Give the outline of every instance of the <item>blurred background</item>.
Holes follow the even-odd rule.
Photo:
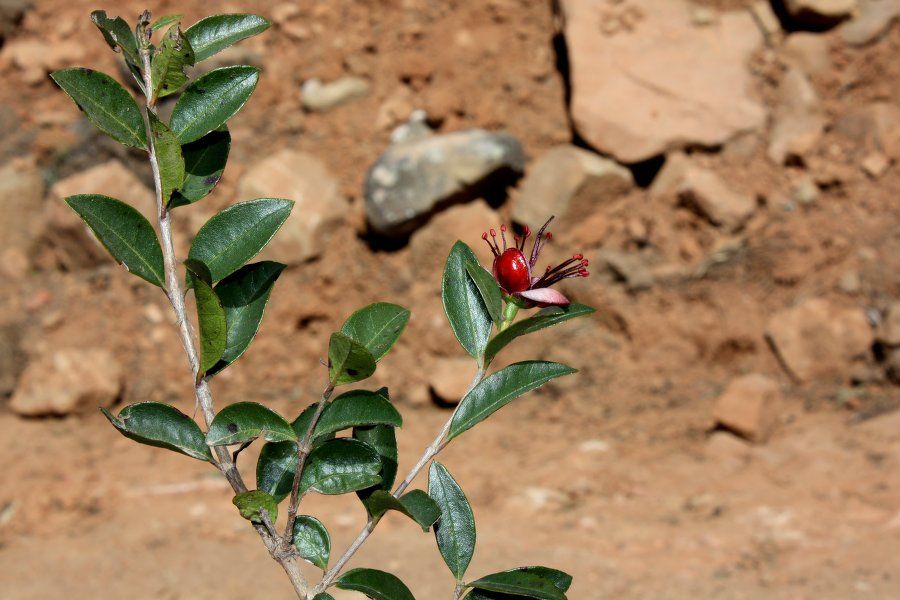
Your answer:
[[[47,76],[55,68],[88,65],[129,81],[88,16],[97,7],[133,21],[141,10],[185,14],[185,25],[214,12],[257,12],[274,21],[270,30],[201,64],[202,70],[238,62],[262,67],[261,84],[233,122],[231,161],[214,194],[173,214],[182,256],[198,226],[236,200],[275,195],[298,201],[292,215],[265,255],[291,265],[277,284],[258,338],[243,359],[212,382],[218,405],[253,399],[292,416],[318,397],[328,337],[354,309],[377,300],[397,302],[413,309],[408,331],[376,373],[406,418],[399,437],[403,473],[437,432],[475,370],[448,328],[440,303],[440,274],[451,244],[462,238],[490,264],[480,233],[503,222],[536,227],[555,213],[554,240],[542,259],[555,262],[577,251],[590,258],[592,275],[562,287],[572,299],[599,308],[594,317],[531,336],[499,357],[506,362],[537,357],[577,366],[581,372],[520,399],[471,432],[441,455],[475,506],[479,541],[470,576],[532,563],[564,568],[575,576],[570,598],[897,598],[900,590],[900,166],[900,0],[565,0],[252,2],[116,2],[0,0],[0,224],[2,287],[0,298],[0,594],[5,598],[290,598],[284,575],[233,508],[227,484],[204,464],[130,442],[111,428],[96,408],[154,399],[193,411],[191,383],[169,308],[160,292],[117,267],[60,199],[74,193],[103,192],[153,214],[152,182],[145,158],[98,134]],[[429,535],[401,516],[388,516],[352,564],[393,570],[421,598],[449,598],[452,582]],[[336,556],[356,534],[365,516],[352,497],[308,499],[303,507],[328,525]],[[253,447],[240,458],[252,480]]]

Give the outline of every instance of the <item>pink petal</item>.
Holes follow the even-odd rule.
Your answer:
[[[549,305],[564,306],[571,303],[562,293],[554,289],[548,288],[538,288],[536,289],[526,290],[522,292],[518,293],[518,295],[531,301],[543,306],[551,306]]]

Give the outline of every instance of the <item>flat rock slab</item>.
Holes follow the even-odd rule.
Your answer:
[[[688,145],[717,146],[738,133],[762,128],[767,115],[762,104],[750,94],[751,77],[747,67],[748,60],[763,41],[762,35],[749,12],[725,12],[716,21],[699,26],[692,22],[690,5],[683,0],[624,0],[616,4],[602,0],[562,0],[572,88],[571,112],[576,127],[581,136],[597,149],[625,163],[639,162],[670,150]]]

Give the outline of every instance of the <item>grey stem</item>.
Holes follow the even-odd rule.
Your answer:
[[[208,430],[215,415],[213,399],[207,381],[199,375],[200,362],[186,312],[184,296],[179,280],[168,209],[163,202],[161,178],[149,117],[150,112],[155,112],[151,76],[151,62],[149,50],[149,40],[139,40],[143,71],[144,91],[147,99],[144,117],[149,147],[149,157],[154,181],[158,220],[164,264],[166,287],[165,292],[173,308],[181,340],[195,385],[195,400],[201,411]],[[271,521],[265,517],[265,523],[253,523],[254,527],[272,556],[282,566],[289,578],[298,597],[304,600],[307,596],[308,585],[292,555],[283,551],[280,540]],[[215,446],[216,465],[223,473],[236,494],[246,492],[247,488],[225,446]]]
[[[399,497],[407,488],[421,471],[449,442],[445,440],[459,405],[453,413],[434,440],[428,447],[415,465],[392,493],[395,498]],[[313,596],[324,591],[330,586],[346,564],[364,543],[376,526],[380,519],[370,518],[358,536],[337,561],[333,567],[326,572],[321,581],[317,584],[312,592]],[[485,369],[480,367],[470,384],[467,393],[472,390],[485,376]]]

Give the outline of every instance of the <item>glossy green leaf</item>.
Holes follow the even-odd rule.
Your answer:
[[[567,600],[564,590],[557,586],[556,582],[527,569],[515,569],[488,575],[468,584],[472,588],[517,596],[522,596],[539,600]]]
[[[184,69],[194,64],[195,60],[193,49],[177,24],[170,27],[153,56],[151,66],[151,81],[153,88],[153,98],[162,98],[176,92],[189,81]]]
[[[200,200],[206,196],[213,190],[220,180],[224,171],[230,150],[231,138],[227,128],[223,127],[213,131],[196,141],[182,146],[182,153],[184,158],[185,176],[181,187],[173,194],[168,207],[173,208],[190,204]]]
[[[561,364],[544,361],[526,361],[513,364],[495,373],[483,380],[462,399],[452,419],[448,440],[451,440],[485,419],[520,395],[537,388],[552,379],[577,372],[576,370]]]
[[[398,468],[398,453],[395,428],[387,425],[366,426],[353,428],[353,437],[368,444],[374,448],[379,456],[381,464],[380,476],[382,481],[371,489],[359,490],[358,494],[365,504],[367,498],[375,491],[379,489],[390,491],[395,480]]]
[[[294,476],[298,462],[298,447],[296,442],[290,441],[267,443],[263,446],[258,459],[256,469],[256,484],[258,489],[263,490],[270,494],[279,502],[291,494]]]
[[[131,272],[152,284],[163,287],[165,278],[162,251],[153,226],[134,208],[118,200],[105,196],[94,194],[86,194],[67,197],[65,201],[83,219],[114,258]]]
[[[428,494],[437,504],[441,512],[440,519],[434,528],[438,548],[446,564],[457,580],[461,581],[471,561],[475,549],[476,535],[474,516],[470,505],[461,488],[445,467],[435,460],[430,466]]]
[[[269,442],[287,441],[296,441],[297,437],[289,423],[277,413],[260,404],[251,402],[241,402],[224,407],[214,418],[206,437],[206,445],[229,445],[250,441],[262,436]]]
[[[211,453],[205,442],[205,436],[195,421],[172,406],[155,402],[144,402],[126,406],[117,417],[104,407],[100,409],[114,427],[124,436],[144,444],[172,450],[203,461],[211,461]]]
[[[442,283],[442,302],[452,329],[456,337],[465,350],[476,359],[480,358],[488,341],[492,327],[491,317],[477,286],[466,270],[466,263],[477,263],[477,258],[469,247],[459,240],[453,247],[446,262]]]
[[[429,497],[427,493],[421,490],[414,490],[398,498],[394,497],[391,493],[385,490],[377,490],[367,498],[366,505],[368,512],[374,517],[379,517],[389,510],[398,511],[414,520],[425,532],[441,517],[441,509],[434,500]]]
[[[263,523],[262,512],[264,509],[273,524],[277,519],[278,510],[277,503],[269,494],[259,490],[254,490],[238,494],[233,497],[232,502],[239,510],[242,517],[252,522],[259,523]]]
[[[153,140],[153,147],[159,168],[162,197],[164,203],[168,203],[173,191],[181,187],[185,177],[185,165],[179,141],[172,131],[152,112],[148,112],[151,133]]]
[[[304,492],[310,490],[329,495],[343,494],[370,487],[380,482],[381,461],[376,450],[369,445],[354,439],[346,438],[328,441],[312,451],[308,457],[301,476],[300,489]]]
[[[331,546],[331,540],[326,528],[319,520],[311,516],[300,515],[296,518],[293,530],[293,543],[300,557],[323,570],[327,570]]]
[[[180,21],[184,16],[180,14],[171,14],[169,15],[165,15],[161,17],[154,21],[150,27],[152,31],[157,31],[173,23]]]
[[[334,597],[329,594],[325,592],[322,592],[313,597],[313,600],[335,600]]]
[[[264,198],[239,203],[231,206],[213,216],[198,232],[189,251],[189,258],[199,260],[208,267],[213,282],[219,281],[237,270],[260,251],[270,240],[288,217],[293,206],[293,202],[288,200]]]
[[[485,349],[485,365],[489,364],[500,351],[517,337],[543,329],[566,321],[574,318],[591,314],[596,310],[585,305],[574,303],[564,307],[554,306],[542,309],[532,316],[515,323],[492,338]]]
[[[333,386],[356,382],[367,378],[374,373],[376,366],[375,359],[366,348],[351,338],[341,333],[333,333],[330,339],[329,346],[329,378]]]
[[[239,358],[249,346],[259,329],[269,297],[276,281],[286,265],[269,261],[265,261],[244,266],[221,281],[215,288],[215,292],[221,302],[227,327],[225,346],[217,364],[209,370],[210,374],[219,372]]]
[[[329,403],[324,410],[315,428],[314,438],[323,435],[354,427],[376,425],[388,425],[394,427],[402,427],[402,417],[393,405],[385,397],[378,393],[364,390],[353,390],[340,395]]]
[[[127,61],[133,65],[140,65],[141,61],[138,50],[134,31],[122,17],[109,18],[104,10],[95,10],[90,15],[92,22],[98,27],[109,46],[115,50],[121,50]]]
[[[266,30],[270,24],[267,20],[259,16],[251,14],[224,14],[206,17],[188,28],[185,34],[194,49],[196,61],[199,62],[244,39],[260,33]]]
[[[369,305],[356,311],[346,320],[341,329],[341,333],[345,334],[365,347],[377,362],[387,353],[400,337],[408,322],[410,315],[410,311],[395,304],[381,302]]]
[[[259,76],[259,68],[247,66],[232,66],[213,70],[194,81],[185,89],[175,106],[169,125],[183,144],[192,142],[221,127],[242,108],[256,87]]]
[[[540,566],[532,566],[528,567],[521,567],[508,571],[512,573],[522,572],[541,578],[553,585],[562,592],[566,592],[569,588],[572,582],[572,576],[559,570]],[[468,600],[511,600],[522,597],[521,593],[512,594],[475,589],[470,593],[464,597]],[[526,597],[533,597],[525,593]]]
[[[146,129],[140,109],[130,94],[115,80],[104,73],[84,68],[68,68],[51,73],[51,77],[74,101],[92,123],[109,136],[125,145],[143,149],[147,148]]]
[[[493,322],[499,326],[503,320],[503,310],[502,291],[493,276],[483,268],[479,263],[467,262],[465,265],[465,269],[475,284]]]
[[[196,277],[193,286],[196,300],[197,308],[201,353],[200,372],[205,373],[218,362],[226,348],[227,332],[226,314],[221,302],[214,289],[206,282]]]
[[[336,586],[341,589],[357,591],[362,593],[373,600],[415,600],[410,590],[400,579],[389,573],[379,570],[363,568],[357,568],[346,572],[337,579]]]

